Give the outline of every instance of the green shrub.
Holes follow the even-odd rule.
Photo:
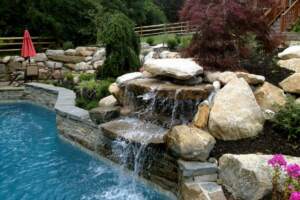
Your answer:
[[[68,73],[64,73],[64,75],[62,76],[64,76],[63,80],[61,84],[61,87],[63,87],[73,90],[75,86],[74,81],[74,74],[73,76],[72,72],[66,72]]]
[[[181,39],[180,48],[185,48],[189,47],[190,43],[191,43],[191,39],[193,38],[190,37],[184,37]]]
[[[285,106],[281,108],[279,112],[275,115],[275,117],[272,121],[274,124],[274,128],[278,130],[280,133],[285,134],[291,139],[300,138],[300,104],[295,102],[295,100],[290,98]]]
[[[154,44],[154,38],[150,37],[148,38],[147,38],[146,42],[151,46],[155,45]]]
[[[134,31],[134,24],[128,17],[123,14],[119,13],[106,13],[97,19],[98,25],[98,42],[104,44],[106,49],[106,59],[104,65],[97,71],[97,75],[99,78],[114,77],[114,78],[126,73],[133,71],[137,71],[141,64],[140,63],[139,55],[140,51],[140,42],[139,38]]]
[[[175,36],[175,39],[178,45],[182,44],[181,43],[181,38],[177,33]]]
[[[63,43],[63,47],[61,47],[65,50],[69,49],[73,49],[74,47],[74,46],[73,42],[69,41],[67,41]]]
[[[81,73],[79,77],[79,80],[80,82],[87,81],[95,80],[96,76],[95,74],[85,73]]]
[[[168,39],[167,41],[167,45],[170,50],[175,50],[177,48],[178,44],[176,39]]]
[[[80,83],[77,88],[77,99],[76,101],[78,106],[89,110],[90,109],[97,107],[98,103],[100,99],[109,95],[108,86],[109,88],[110,84],[114,82],[114,79],[106,79],[102,80],[94,80],[84,81],[80,82]]]

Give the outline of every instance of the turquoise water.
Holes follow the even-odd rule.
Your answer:
[[[105,200],[166,200],[170,199],[149,186],[129,174],[86,153],[60,139],[58,135],[55,123],[55,114],[49,110],[30,104],[21,103],[17,104],[0,104],[0,200],[92,200],[96,199]]]

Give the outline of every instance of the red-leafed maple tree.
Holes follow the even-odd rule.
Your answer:
[[[250,56],[254,46],[249,42],[249,38],[260,48],[262,53],[270,53],[279,45],[278,40],[273,37],[270,28],[265,20],[264,15],[266,9],[278,1],[274,0],[262,0],[258,6],[253,6],[253,0],[248,0],[248,3],[244,0],[186,0],[182,9],[180,12],[181,20],[190,21],[197,29],[196,35],[194,34],[191,44],[185,51],[187,55],[193,57],[206,69],[223,71],[228,70],[242,70],[241,61]]]

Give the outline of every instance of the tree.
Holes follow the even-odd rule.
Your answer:
[[[139,54],[140,52],[140,41],[138,37],[134,31],[134,25],[128,17],[122,13],[116,11],[112,13],[108,12],[98,18],[98,41],[104,44],[106,49],[106,59],[104,64],[101,69],[97,71],[98,77],[117,77],[125,73],[138,70],[140,66]]]
[[[247,2],[242,2],[238,0],[186,0],[181,11],[181,20],[191,21],[191,23],[197,27],[197,32],[193,37],[192,41],[186,52],[188,56],[194,57],[204,67],[208,69],[214,69],[222,71],[229,70],[241,70],[241,66],[240,61],[250,56],[251,52],[251,48],[256,48],[263,54],[272,52],[278,44],[273,36],[272,37],[270,28],[263,17],[264,9],[258,9],[252,6]],[[275,1],[271,0],[265,0],[263,7],[269,6]]]
[[[92,19],[88,12],[95,9],[95,8],[91,0],[13,0],[15,1],[7,0],[0,0],[0,12],[1,16],[0,23],[0,36],[19,36],[23,35],[23,31],[26,25],[29,28],[32,35],[41,36],[50,36],[55,38],[59,41],[71,41],[78,45],[82,44],[95,43],[96,35],[91,27]]]
[[[154,0],[154,1],[162,10],[165,14],[166,16],[168,21],[173,22],[177,22],[179,19],[179,12],[183,4],[184,0]]]

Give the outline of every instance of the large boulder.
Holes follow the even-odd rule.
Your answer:
[[[210,113],[209,122],[209,130],[211,134],[215,137],[219,139],[226,140],[237,140],[256,136],[262,131],[264,122],[264,118],[263,113],[260,108],[256,101],[255,97],[250,87],[244,79],[240,78],[241,79],[234,79],[219,91],[215,97],[213,106]]]
[[[79,62],[81,63],[77,63],[75,66],[75,70],[78,71],[83,71],[92,70],[93,68],[94,67],[89,64],[85,62]]]
[[[131,73],[128,73],[121,76],[117,78],[116,82],[118,85],[122,85],[129,81],[141,78],[143,78],[143,73],[139,72],[135,72]]]
[[[273,157],[270,155],[257,155],[253,154],[245,155],[239,155],[225,154],[220,158],[219,163],[219,176],[223,184],[229,192],[233,194],[236,199],[251,200],[257,200],[261,199],[272,191],[272,168],[268,165],[268,161]],[[295,163],[300,164],[300,157],[287,157],[287,161],[290,163]]]
[[[192,78],[202,73],[203,73],[203,68],[196,63],[190,59],[147,59],[144,65],[144,69],[154,75],[158,75],[172,77],[176,79],[183,80],[187,80]]]
[[[184,125],[176,126],[172,128],[164,138],[165,141],[168,148],[174,155],[179,157],[185,160],[193,160],[204,161],[208,158],[211,151],[213,149],[216,142],[214,138],[208,133],[202,130]]]
[[[286,95],[285,95],[283,90],[271,84],[272,83],[265,82],[262,86],[257,89],[254,94],[256,98],[257,102],[263,110],[267,110],[278,111],[279,107],[285,105],[286,101]]]
[[[300,46],[293,46],[289,47],[282,52],[278,54],[278,57],[281,59],[287,59],[296,58],[300,58]]]
[[[283,68],[285,68],[289,70],[295,71],[296,73],[300,73],[300,58],[291,58],[293,59],[284,60],[280,60],[278,61],[278,65]]]
[[[298,94],[300,94],[300,73],[296,73],[292,75],[287,78],[280,83],[280,85],[283,89],[286,92]]]

